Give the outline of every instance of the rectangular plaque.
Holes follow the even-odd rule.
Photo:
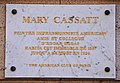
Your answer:
[[[35,5],[27,4],[7,4],[6,9],[6,54],[5,67],[6,65],[5,76],[7,78],[22,78],[26,77],[41,78],[112,78],[112,79],[116,77],[115,60],[115,5],[39,5],[33,4]]]

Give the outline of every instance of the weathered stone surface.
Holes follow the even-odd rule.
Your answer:
[[[4,59],[5,45],[5,5],[0,5],[0,79],[4,79],[4,69],[5,71],[4,63]]]

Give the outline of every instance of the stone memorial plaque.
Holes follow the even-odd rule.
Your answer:
[[[5,75],[6,78],[24,78],[28,77],[37,78],[109,78],[113,79],[116,77],[115,60],[115,5],[50,5],[30,4],[7,4],[6,9],[6,53],[5,68],[6,66]]]

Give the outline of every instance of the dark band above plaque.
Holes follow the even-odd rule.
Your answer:
[[[14,78],[18,77],[22,78],[26,77],[41,78],[110,78],[114,79],[116,75],[115,68],[115,5],[39,5],[33,4],[35,5],[27,4],[7,4],[6,9],[6,54],[5,67],[6,65],[5,76],[7,78]]]

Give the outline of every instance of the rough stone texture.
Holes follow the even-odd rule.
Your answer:
[[[5,39],[5,5],[0,5],[0,79],[3,79],[4,77],[4,69],[5,71],[4,62],[4,56],[5,48],[4,50],[5,44],[4,45]]]
[[[117,80],[120,80],[120,5],[117,5],[116,12],[117,13],[116,18],[116,57],[117,55],[116,60],[117,60],[116,62],[117,66],[116,64],[117,71],[116,74],[117,72]]]
[[[115,3],[119,4],[116,2],[119,2],[120,3],[118,0],[61,0],[61,3],[64,4],[117,4]]]
[[[20,4],[18,3],[23,4],[60,4],[60,0],[4,0],[2,3],[17,4]]]
[[[23,4],[27,3],[28,4],[120,4],[120,1],[118,0],[0,0],[0,3],[4,4],[7,3],[7,4],[10,3],[15,4],[16,2],[16,4],[20,3],[20,4],[24,3]]]

